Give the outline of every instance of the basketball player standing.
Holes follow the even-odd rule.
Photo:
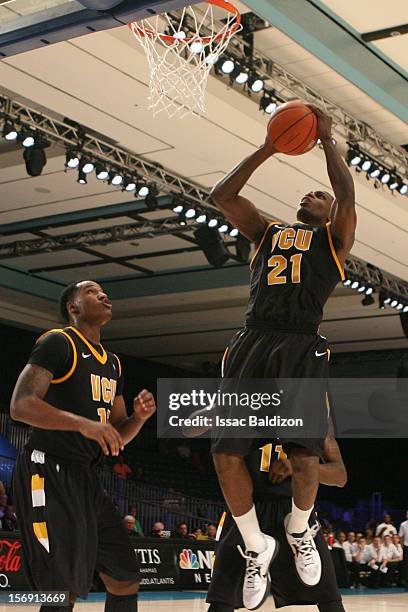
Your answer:
[[[143,425],[156,409],[153,395],[144,389],[134,400],[132,416],[128,417],[123,397],[123,377],[118,357],[104,349],[100,342],[101,328],[112,318],[112,306],[101,286],[91,280],[70,284],[61,295],[60,310],[69,327],[49,331],[38,340],[25,367],[19,377],[11,401],[11,417],[33,427],[25,449],[18,457],[13,477],[13,497],[21,531],[25,572],[32,588],[39,591],[67,591],[71,599],[64,606],[46,607],[44,612],[70,612],[77,596],[87,597],[96,568],[107,589],[105,612],[136,612],[139,572],[135,551],[122,525],[121,517],[99,481],[95,468],[103,455],[118,455],[125,445],[137,435]]]
[[[227,378],[327,378],[330,351],[326,339],[318,334],[324,305],[339,280],[344,280],[343,266],[354,242],[356,222],[354,184],[350,173],[332,140],[330,118],[318,108],[311,106],[318,119],[318,134],[324,150],[329,178],[334,192],[334,197],[322,190],[311,191],[301,198],[297,214],[297,224],[285,225],[275,221],[268,223],[251,202],[239,194],[255,170],[276,152],[268,141],[238,165],[213,188],[212,195],[217,206],[231,223],[245,236],[257,245],[252,264],[251,285],[245,328],[232,339],[224,358],[223,375]],[[255,609],[262,604],[269,589],[269,566],[277,552],[276,539],[261,532],[253,500],[253,485],[244,458],[248,454],[252,439],[228,439],[221,436],[212,445],[213,458],[223,493],[245,544],[246,571],[243,590],[243,603],[249,609]],[[319,457],[323,456],[323,439],[280,440],[289,455],[293,470],[292,485],[292,509],[285,519],[286,537],[292,549],[299,578],[307,586],[317,585],[321,577],[321,560],[314,541],[315,530],[310,528],[309,519],[315,502],[319,481]],[[317,418],[327,421],[326,395],[315,407]]]

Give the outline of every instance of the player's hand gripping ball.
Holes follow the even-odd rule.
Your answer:
[[[149,390],[143,389],[134,399],[133,405],[134,411],[137,416],[140,420],[144,421],[148,419],[155,413],[156,409],[156,405],[155,400],[153,395]]]
[[[308,105],[299,100],[296,100],[280,105],[272,115],[269,121],[267,131],[267,137],[270,144],[276,151],[290,155],[301,155],[311,150],[316,144],[318,137],[318,119],[313,109]]]

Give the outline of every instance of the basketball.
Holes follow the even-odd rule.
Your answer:
[[[317,138],[317,118],[314,112],[302,102],[297,100],[288,102],[279,106],[269,121],[267,131],[270,143],[280,152],[289,155],[300,155],[309,151],[315,146]]]

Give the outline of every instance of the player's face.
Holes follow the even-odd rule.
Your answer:
[[[72,302],[70,311],[77,319],[81,319],[91,324],[102,325],[106,324],[112,317],[112,306],[107,295],[99,284],[92,281],[85,281],[78,284],[78,289]]]
[[[310,191],[301,198],[297,212],[297,219],[301,222],[310,225],[320,225],[326,222],[330,218],[330,214],[333,198],[330,194],[324,191]]]

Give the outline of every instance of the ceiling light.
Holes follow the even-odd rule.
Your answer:
[[[189,219],[194,218],[196,214],[196,210],[192,208],[191,208],[187,210],[185,214],[185,217]]]
[[[69,168],[73,169],[78,167],[80,162],[78,155],[75,151],[69,151],[69,149],[66,153],[66,162],[65,166]]]
[[[370,172],[369,175],[372,178],[377,178],[380,174],[380,170],[378,166],[374,164],[372,167]]]
[[[252,74],[249,79],[248,81],[248,85],[249,89],[255,93],[259,93],[263,90],[264,86],[264,82],[263,81],[258,75],[254,74]]]
[[[196,222],[198,223],[202,223],[206,222],[206,216],[205,214],[201,214],[197,217]]]
[[[363,306],[368,306],[374,304],[375,302],[374,298],[370,295],[366,295],[362,300],[362,302],[361,302]]]
[[[395,177],[391,177],[389,184],[389,187],[391,191],[392,191],[398,188],[399,184],[399,180]]]
[[[216,227],[218,224],[218,220],[214,218],[213,218],[209,220],[208,225],[211,228]]]
[[[180,204],[178,204],[172,209],[173,211],[174,212],[178,214],[182,213],[184,209],[184,206]]]
[[[112,185],[118,186],[119,185],[123,182],[123,177],[121,174],[117,173],[115,173],[111,181]]]
[[[398,305],[398,300],[394,300],[396,299],[392,300],[390,304],[392,308],[393,307],[394,307]]]
[[[87,179],[86,175],[81,168],[80,170],[79,168],[78,173],[78,177],[77,182],[81,184],[85,184],[87,183]]]
[[[403,184],[399,187],[399,191],[401,195],[406,195],[408,192],[408,186],[407,184]]]
[[[369,160],[365,160],[361,166],[363,171],[368,172],[370,169],[372,165],[372,162]]]
[[[357,289],[359,287],[359,283],[358,281],[354,281],[353,283],[352,281],[351,288],[353,289]]]
[[[23,156],[25,162],[26,168],[28,175],[33,176],[37,176],[41,175],[43,169],[47,162],[46,156],[44,150],[44,144],[39,143],[32,146],[24,149]]]
[[[95,165],[92,161],[82,158],[80,163],[80,167],[82,171],[86,174],[90,174],[95,169]]]
[[[244,84],[248,81],[249,77],[248,72],[241,70],[237,76],[235,77],[235,81],[239,84]]]
[[[361,292],[365,292],[366,288],[364,285],[362,285],[358,288],[358,292],[363,293]]]
[[[229,233],[229,234],[231,237],[235,237],[239,234],[239,230],[235,228],[233,228]]]
[[[135,190],[136,188],[136,184],[134,180],[132,179],[126,179],[124,182],[124,190],[128,192],[131,192]]]
[[[95,168],[96,178],[103,181],[109,179],[110,174],[109,173],[109,172],[104,165],[100,163],[95,163]]]
[[[404,313],[408,312],[408,305],[406,306],[404,306],[403,311]]]
[[[146,184],[140,183],[139,185],[138,183],[137,190],[138,196],[143,197],[147,197],[145,196],[149,195],[150,190],[148,186]]]
[[[223,59],[221,63],[221,71],[225,74],[230,74],[234,71],[235,65],[234,61],[228,58],[227,59]]]
[[[390,180],[391,177],[388,171],[384,171],[384,172],[381,177],[381,183],[383,184],[387,184]]]
[[[22,146],[27,148],[30,147],[34,146],[35,142],[35,138],[34,134],[27,131],[26,131],[22,133],[21,132],[20,137],[22,141]]]
[[[218,230],[220,233],[224,233],[228,231],[228,225],[226,224],[222,224],[218,229]]]
[[[4,138],[8,141],[13,141],[17,139],[18,137],[18,133],[14,126],[14,124],[8,121],[6,121],[3,128],[3,134]]]

